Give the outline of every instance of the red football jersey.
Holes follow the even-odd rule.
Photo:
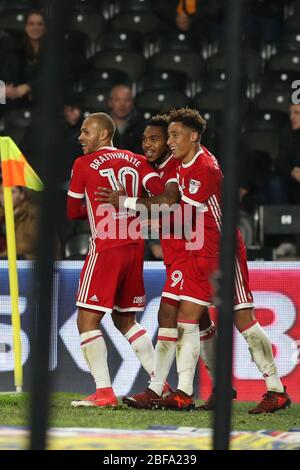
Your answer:
[[[111,188],[115,190],[119,189],[118,182],[125,188],[128,196],[133,197],[141,197],[143,187],[151,194],[159,194],[164,190],[159,176],[147,162],[145,157],[138,155],[126,150],[122,150],[111,147],[103,147],[94,153],[80,157],[74,162],[69,191],[68,190],[69,202],[68,206],[72,205],[72,201],[85,199],[91,232],[90,252],[99,252],[117,246],[141,242],[138,226],[134,223],[137,217],[135,211],[114,208],[110,205],[102,204],[96,201],[94,192],[100,187]]]
[[[175,258],[185,252],[186,252],[186,240],[184,239],[183,226],[183,222],[181,216],[180,217],[181,212],[180,207],[175,216],[175,212],[173,217],[171,217],[170,224],[171,231],[168,233],[161,233],[160,236],[161,245],[163,253],[163,260],[165,265],[169,265],[172,264]],[[178,184],[176,167],[177,168],[179,164],[171,155],[167,160],[164,161],[161,165],[157,166],[157,170],[161,178],[163,185],[165,186],[169,183],[174,183]],[[175,238],[174,233],[174,216],[177,223],[181,227],[178,227],[178,233],[180,236],[180,230],[182,233],[182,239]]]
[[[221,215],[221,188],[223,175],[216,158],[208,151],[205,147],[201,146],[200,151],[194,156],[193,160],[186,164],[182,162],[178,168],[178,174],[177,174],[181,196],[181,204],[194,206],[197,215],[194,214],[194,228],[198,242],[193,239],[193,243],[195,254],[204,257],[218,257],[220,253]],[[239,230],[237,235],[238,243],[238,250],[243,248],[244,244]],[[199,222],[196,229],[195,221]]]

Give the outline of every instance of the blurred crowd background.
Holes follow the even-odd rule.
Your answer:
[[[56,259],[82,259],[88,251],[89,227],[87,221],[66,221],[64,208],[71,169],[74,161],[82,152],[77,140],[82,121],[90,112],[107,111],[116,122],[117,130],[114,146],[142,153],[141,143],[143,130],[151,116],[175,107],[189,106],[198,109],[208,122],[202,143],[214,153],[222,166],[221,138],[223,122],[226,118],[224,99],[226,83],[224,44],[224,19],[226,0],[72,0],[68,18],[65,39],[68,81],[61,121],[64,136],[66,157],[59,171],[62,204],[58,211],[60,229],[57,238]],[[248,259],[300,259],[300,104],[292,103],[292,96],[300,98],[292,84],[300,78],[300,0],[248,0],[244,19],[242,45],[243,52],[242,71],[243,82],[241,95],[242,115],[239,156],[240,225],[248,250]],[[43,157],[35,151],[32,126],[35,116],[36,95],[44,53],[44,44],[47,33],[47,17],[51,8],[51,1],[0,0],[0,79],[6,83],[6,104],[0,106],[0,135],[12,137],[36,172],[43,178],[41,161]],[[33,259],[37,236],[38,198],[22,188],[14,188],[14,203],[18,258]],[[6,258],[5,224],[2,190],[0,186],[0,257]],[[146,243],[145,259],[154,260],[162,259],[158,239]]]

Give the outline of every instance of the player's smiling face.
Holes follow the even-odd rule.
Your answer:
[[[142,144],[143,151],[149,163],[152,163],[164,157],[168,150],[167,141],[166,136],[162,128],[158,126],[150,126],[150,125],[145,128],[143,135]]]
[[[98,122],[92,118],[88,118],[83,121],[81,128],[81,132],[78,140],[82,147],[84,155],[92,153],[97,151],[101,146],[101,140],[102,130],[99,126]]]
[[[171,122],[168,128],[169,137],[167,142],[172,154],[173,154],[174,158],[181,160],[185,162],[194,157],[196,150],[196,145],[199,143],[198,138],[198,133],[194,130],[190,128],[185,126],[179,122]]]

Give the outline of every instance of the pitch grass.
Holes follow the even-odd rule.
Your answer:
[[[85,408],[71,409],[70,402],[75,399],[79,399],[78,395],[63,393],[55,393],[51,395],[50,420],[50,427],[90,427],[136,429],[146,429],[151,425],[172,425],[205,428],[211,427],[212,413],[196,411],[190,412],[165,411],[157,410],[139,410],[131,409],[119,402],[119,406],[113,409]],[[290,408],[271,414],[258,415],[254,416],[248,414],[248,410],[255,404],[248,402],[234,402],[233,411],[232,430],[238,430],[253,431],[261,429],[284,430],[300,426],[300,404],[293,404]],[[26,426],[29,422],[29,394],[0,394],[0,425]]]

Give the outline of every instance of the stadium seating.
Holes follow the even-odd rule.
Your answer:
[[[68,17],[67,25],[67,29],[73,31],[79,31],[88,35],[91,41],[95,41],[99,34],[105,30],[106,24],[104,17],[100,14],[93,13],[89,13],[73,12]]]
[[[21,11],[28,11],[34,9],[34,2],[33,2],[29,0],[2,0],[1,3],[1,8],[4,12],[4,10],[9,11],[14,11],[19,13]]]
[[[4,10],[6,11],[1,12],[0,19],[0,30],[5,29],[3,30],[21,32],[24,30],[26,11],[27,10],[14,11],[10,11]]]
[[[257,92],[273,89],[271,90],[284,90],[291,89],[293,81],[299,79],[299,74],[295,71],[277,70],[275,71],[270,71],[265,73],[256,84],[256,88]]]
[[[193,107],[197,108],[201,113],[203,109],[209,112],[214,111],[225,111],[225,90],[221,89],[206,89],[206,90],[196,94],[193,98],[191,103]],[[248,109],[248,100],[244,94],[240,99],[241,106],[242,110],[243,115]]]
[[[279,148],[279,139],[280,131],[287,123],[287,118],[286,114],[279,111],[267,111],[260,110],[256,111],[253,111],[246,116],[242,126],[242,139],[250,148],[264,152],[269,155],[272,160],[277,159]]]
[[[275,50],[280,51],[300,51],[300,32],[299,30],[297,31],[287,31],[282,34],[277,40],[274,45],[275,46]]]
[[[271,57],[267,64],[267,70],[280,70],[293,71],[297,72],[300,68],[300,50],[298,51],[287,51],[279,52]]]
[[[182,32],[176,31],[172,31],[158,37],[154,43],[154,52],[164,51],[166,50],[170,51],[187,52],[194,50],[194,45],[188,35]]]
[[[128,76],[125,72],[117,70],[106,68],[100,69],[90,70],[81,76],[78,87],[78,91],[81,91],[85,89],[99,88],[106,89],[110,89],[115,85],[122,83],[131,84]]]
[[[167,89],[181,91],[187,91],[188,85],[188,81],[187,77],[184,73],[180,72],[172,71],[164,69],[161,70],[157,69],[149,70],[145,73],[141,79],[139,79],[136,85],[136,91],[141,92],[147,90],[165,90]]]
[[[82,106],[85,111],[94,112],[101,111],[108,112],[108,104],[107,104],[110,94],[110,89],[106,88],[95,88],[91,89],[86,89],[81,92]]]
[[[101,10],[101,5],[99,1],[97,0],[73,0],[70,3],[71,10],[80,13],[99,13]]]
[[[110,28],[114,30],[120,30],[125,29],[139,32],[144,34],[148,34],[159,30],[161,23],[159,19],[152,10],[151,4],[150,0],[120,0],[115,2],[115,14],[110,21]]]
[[[293,15],[289,16],[286,20],[284,24],[285,30],[290,31],[300,31],[300,12],[298,12]]]
[[[4,121],[4,128],[0,135],[9,136],[16,142],[17,146],[21,143],[26,131],[26,130],[31,123],[32,115],[32,110],[28,108],[24,108],[20,109],[13,109],[5,114]]]
[[[97,68],[102,69],[106,67],[123,72],[128,73],[130,79],[134,81],[138,79],[143,75],[145,68],[146,63],[143,56],[132,51],[105,51],[96,53],[91,59],[91,67],[97,69]]]
[[[286,16],[288,17],[293,15],[296,13],[300,13],[300,4],[298,0],[295,0],[287,2],[286,8],[287,14]]]
[[[136,106],[139,108],[156,111],[156,112],[163,111],[163,112],[168,111],[172,108],[176,107],[180,108],[185,106],[189,103],[187,97],[184,92],[173,90],[167,90],[146,90],[141,92],[136,95],[135,100]]]
[[[134,51],[139,53],[143,53],[143,36],[139,32],[135,31],[123,31],[110,31],[98,37],[96,43],[96,51],[118,50],[119,51]]]
[[[69,239],[68,239],[65,245],[65,258],[70,260],[75,259],[85,259],[86,256],[88,252],[90,234],[88,233],[79,233],[74,235]]]
[[[284,112],[288,112],[291,101],[291,89],[287,89],[277,90],[267,90],[260,93],[255,97],[251,105],[252,109],[259,110],[280,111]]]
[[[264,240],[266,235],[299,235],[300,229],[299,206],[295,205],[269,205],[267,206],[260,206],[259,210],[260,224],[259,237],[260,235],[260,241],[263,246]]]
[[[204,70],[204,61],[198,54],[191,51],[178,52],[170,51],[165,50],[167,51],[162,51],[155,54],[148,60],[149,68],[158,69],[162,69],[173,70],[179,72],[184,73],[188,76],[190,80],[194,81],[199,80]]]
[[[262,66],[261,59],[257,53],[251,49],[244,47],[242,54],[242,73],[246,76],[248,80],[253,81],[257,80],[261,72]],[[226,70],[226,66],[227,60],[224,51],[220,50],[208,58],[206,63],[207,65],[207,70],[211,71],[214,70]]]

